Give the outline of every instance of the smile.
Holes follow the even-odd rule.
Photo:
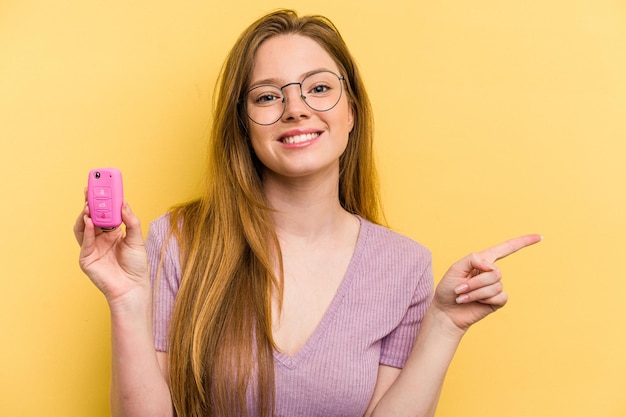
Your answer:
[[[320,133],[306,133],[308,134],[303,134],[287,137],[281,139],[282,142],[286,144],[295,144],[304,142],[309,141],[318,137]]]

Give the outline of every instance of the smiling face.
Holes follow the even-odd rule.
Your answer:
[[[312,38],[291,34],[272,37],[263,43],[256,52],[253,70],[250,76],[249,90],[261,84],[271,84],[279,87],[284,86],[282,92],[286,99],[285,111],[276,123],[264,126],[248,120],[248,130],[254,151],[265,168],[264,177],[302,177],[330,173],[338,178],[339,158],[346,149],[349,134],[353,127],[354,121],[353,113],[345,89],[336,106],[329,110],[322,112],[311,109],[300,96],[300,88],[298,84],[308,75],[317,71],[330,71],[341,76],[340,70],[329,54]]]

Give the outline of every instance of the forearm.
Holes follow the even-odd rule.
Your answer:
[[[420,331],[413,349],[402,371],[394,383],[381,399],[373,412],[372,417],[430,417],[434,416],[446,373],[463,335],[462,331],[454,327],[441,311],[431,307],[427,312],[422,323]]]
[[[112,357],[111,406],[113,417],[171,417],[173,414],[171,397],[166,377],[161,370],[158,362],[153,340],[151,318],[151,308],[149,295],[140,295],[131,305],[111,305]]]

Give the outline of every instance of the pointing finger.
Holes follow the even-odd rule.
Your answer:
[[[480,252],[479,256],[487,261],[491,263],[510,255],[526,247],[540,242],[543,238],[541,235],[535,234],[526,235],[514,238]]]

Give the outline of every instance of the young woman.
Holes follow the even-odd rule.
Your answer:
[[[107,298],[111,310],[113,368],[111,405],[114,416],[433,416],[448,365],[466,329],[507,302],[495,261],[541,239],[536,235],[523,236],[465,258],[451,267],[434,292],[429,252],[419,244],[382,226],[372,148],[372,124],[369,102],[356,65],[334,25],[321,16],[298,17],[293,11],[282,10],[263,17],[244,31],[230,52],[222,71],[216,101],[206,193],[199,199],[177,207],[152,224],[144,247],[139,222],[125,203],[123,210],[125,229],[104,233],[93,226],[86,207],[73,228],[81,249],[80,266]]]

